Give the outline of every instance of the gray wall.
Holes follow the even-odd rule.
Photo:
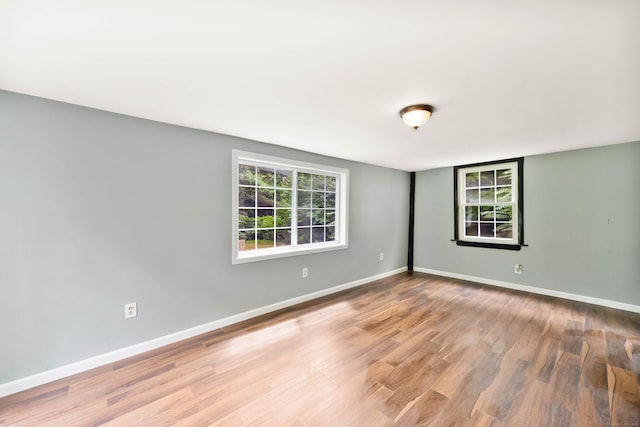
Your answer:
[[[524,191],[525,243],[531,245],[517,252],[473,247],[461,247],[450,241],[453,237],[453,167],[419,172],[416,177],[415,267],[419,267],[537,287],[636,305],[640,304],[640,142],[631,143],[536,156],[526,157],[524,165]],[[523,263],[524,271],[522,275],[515,275],[513,270],[516,263]]]
[[[406,266],[409,173],[311,154],[266,144],[99,111],[0,91],[0,325],[0,384],[9,381],[253,309]],[[233,148],[350,169],[350,232],[348,249],[237,265],[231,265],[231,152]],[[124,321],[124,303],[138,302],[139,318]],[[301,279],[301,268],[309,267],[310,278]],[[386,253],[383,263],[377,258],[380,251]]]

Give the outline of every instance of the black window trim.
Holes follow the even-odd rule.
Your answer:
[[[488,248],[519,251],[524,246],[528,246],[524,244],[524,202],[523,179],[524,157],[484,162],[455,166],[453,171],[454,175],[454,240],[458,246],[464,246]],[[510,162],[516,162],[518,165],[518,198],[517,202],[518,208],[518,216],[517,220],[518,234],[518,244],[507,244],[483,242],[475,242],[460,239],[459,233],[458,186],[458,170],[471,167],[478,167]]]

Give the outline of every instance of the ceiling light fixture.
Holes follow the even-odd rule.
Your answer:
[[[429,119],[434,110],[433,106],[425,104],[417,104],[404,107],[399,113],[404,123],[416,130],[421,126],[425,124]]]

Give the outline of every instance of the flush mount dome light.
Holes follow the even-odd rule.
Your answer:
[[[399,112],[401,118],[408,126],[412,127],[416,130],[427,122],[431,116],[431,115],[434,110],[433,106],[425,104],[418,104],[414,105],[411,105],[404,108]]]

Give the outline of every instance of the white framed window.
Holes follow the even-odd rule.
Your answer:
[[[345,248],[348,246],[348,185],[349,171],[345,169],[296,161],[237,150],[233,150],[232,183],[233,187],[232,214],[232,264]]]
[[[523,214],[522,173],[524,158],[461,166],[454,167],[455,233],[455,239],[458,245],[467,246],[477,246],[504,249],[519,250],[523,244]]]

